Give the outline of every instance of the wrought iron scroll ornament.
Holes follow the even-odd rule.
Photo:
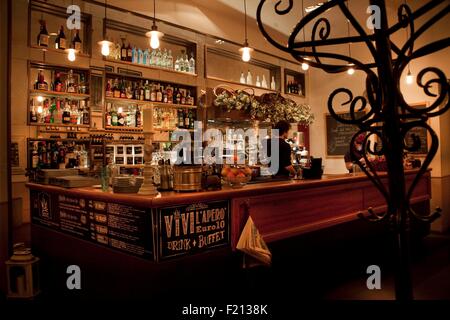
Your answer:
[[[369,155],[385,155],[389,182],[387,188],[382,182],[375,168],[365,154],[366,167],[358,163],[361,169],[369,178],[386,200],[388,210],[383,213],[375,213],[369,208],[367,213],[358,215],[371,221],[391,221],[396,232],[401,233],[408,229],[409,216],[423,222],[431,222],[439,216],[439,209],[429,215],[419,215],[410,207],[410,199],[420,179],[427,170],[438,149],[439,141],[435,131],[426,123],[429,118],[441,115],[450,108],[449,83],[445,74],[439,68],[427,67],[417,75],[416,83],[433,102],[427,108],[421,109],[408,105],[400,88],[400,79],[405,69],[412,60],[426,56],[449,47],[450,43],[449,37],[429,43],[417,49],[414,48],[415,41],[436,23],[448,15],[450,8],[449,0],[430,0],[413,12],[406,2],[397,8],[398,21],[393,26],[388,26],[386,0],[371,0],[367,3],[380,8],[381,28],[372,30],[363,27],[354,16],[348,6],[349,0],[330,0],[306,15],[299,21],[285,43],[279,43],[270,36],[262,20],[263,7],[273,6],[270,10],[281,16],[303,9],[295,8],[293,0],[284,1],[280,0],[273,5],[273,1],[260,0],[257,10],[256,16],[259,29],[268,42],[278,49],[287,53],[301,63],[306,62],[313,67],[319,68],[329,73],[344,73],[350,66],[366,74],[366,96],[355,96],[348,88],[338,88],[331,93],[328,100],[328,108],[333,117],[343,123],[356,125],[359,130],[352,139],[350,147],[362,132],[366,135],[363,146]],[[409,138],[412,128],[424,128],[431,137],[430,147],[423,163],[410,186],[406,188],[403,164],[404,153],[419,150],[421,141],[417,136],[412,135],[412,142]],[[343,37],[331,37],[331,23],[323,14],[330,9],[340,10],[353,28],[356,35]],[[372,61],[360,61],[354,57],[325,51],[330,45],[364,44],[369,51]],[[335,111],[335,100],[338,96],[347,98],[340,106],[349,107],[350,119],[345,119]],[[409,37],[401,48],[390,39],[394,34],[407,28]],[[311,25],[311,37],[302,41],[296,41],[306,25]],[[416,30],[415,21],[427,14],[432,16]],[[403,298],[413,298],[406,293]],[[382,144],[370,143],[375,140]],[[440,6],[440,11],[432,10]]]

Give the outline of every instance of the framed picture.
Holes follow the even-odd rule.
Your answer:
[[[24,174],[27,166],[26,143],[26,136],[11,136],[10,155],[10,159],[12,174]]]
[[[428,153],[430,140],[430,136],[428,132],[425,128],[417,127],[419,128],[414,128],[410,130],[407,134],[405,138],[408,145],[411,145],[412,141],[412,136],[413,134],[419,137],[421,142],[419,150],[414,152],[410,152],[411,154],[420,155],[425,155]],[[428,102],[420,102],[418,103],[410,104],[411,107],[418,109],[423,109],[428,107],[429,106]],[[427,124],[430,125],[430,121],[428,119]],[[410,120],[408,121],[412,121],[414,120]]]

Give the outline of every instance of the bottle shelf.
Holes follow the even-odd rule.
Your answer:
[[[276,93],[280,91],[276,90],[273,90],[269,88],[259,87],[255,85],[250,85],[238,82],[227,80],[220,78],[209,76],[208,75],[207,79],[210,80],[218,81],[222,83],[229,84],[238,85],[243,87],[248,88],[263,90],[269,92]]]
[[[39,96],[58,97],[67,98],[75,100],[82,100],[90,98],[90,94],[82,94],[74,93],[60,92],[43,90],[30,89],[30,96]]]
[[[193,73],[178,71],[170,69],[160,67],[156,66],[153,66],[138,64],[127,61],[118,60],[106,58],[103,59],[106,61],[121,64],[129,66],[132,66],[140,68],[155,70],[178,74],[180,75],[184,75],[193,77],[197,77],[197,73]]]
[[[143,130],[142,128],[132,128],[116,126],[105,126],[105,130],[108,131],[126,132],[133,133],[138,133],[142,134]]]
[[[191,129],[177,128],[168,129],[158,128],[153,128],[153,131],[160,132],[172,132],[178,130],[187,130],[189,132],[195,132],[195,129]]]
[[[302,98],[305,99],[306,97],[307,96],[298,94],[290,93],[284,93],[285,95],[294,97],[298,98]]]
[[[165,107],[165,108],[186,109],[196,109],[197,107],[198,106],[186,105],[180,104],[166,103],[151,101],[143,101],[139,100],[122,98],[118,98],[106,97],[105,100],[111,102],[126,104],[130,104],[147,105],[160,108]]]
[[[50,47],[49,47],[34,45],[29,46],[33,49],[38,49],[43,51],[52,52],[63,54],[67,55],[67,51]],[[78,52],[77,51],[76,56],[83,57],[90,57],[90,55],[82,52]]]
[[[70,124],[63,124],[45,123],[29,123],[30,126],[47,127],[65,127],[84,128],[89,128],[90,126],[91,125],[78,124],[80,125]],[[46,130],[50,132],[60,133],[63,131],[61,130]],[[80,133],[80,131],[74,130],[71,131],[69,130],[66,131],[69,132]],[[40,130],[40,132],[43,132],[43,130]]]

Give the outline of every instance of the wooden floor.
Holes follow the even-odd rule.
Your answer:
[[[389,241],[381,238],[377,235],[369,235],[362,237],[358,243],[350,242],[345,237],[347,227],[343,226],[331,232],[327,231],[309,234],[292,240],[279,242],[269,245],[273,255],[273,265],[271,269],[263,268],[248,270],[235,270],[236,280],[226,291],[230,290],[236,299],[241,293],[243,299],[250,296],[267,300],[285,298],[289,300],[293,298],[288,288],[295,291],[295,299],[318,300],[394,300],[394,283],[389,251],[390,245]],[[422,242],[413,244],[412,257],[412,270],[415,298],[421,300],[450,300],[450,234],[429,234]],[[379,265],[382,273],[382,290],[367,290],[366,285],[367,273],[365,273],[367,266],[373,264]],[[29,244],[30,238],[30,225],[24,225],[15,230],[14,236],[15,242],[24,242]],[[47,292],[42,299],[50,299],[60,294],[56,292]],[[326,236],[329,241],[324,242],[317,240]]]

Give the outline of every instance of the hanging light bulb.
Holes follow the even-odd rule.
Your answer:
[[[310,67],[308,63],[304,61],[301,66],[302,70],[307,71],[309,68]]]
[[[112,43],[113,42],[111,42],[107,40],[103,40],[97,43],[100,45],[101,45],[101,54],[106,57],[107,56],[109,56],[110,52],[110,47]]]
[[[105,10],[104,17],[105,23],[104,21],[103,38],[104,40],[98,42],[98,43],[101,47],[101,54],[106,57],[109,56],[110,52],[110,48],[112,44],[112,42],[107,40],[106,31],[107,10],[107,0],[105,0],[104,8]]]
[[[76,59],[76,50],[72,48],[70,48],[66,50],[68,52],[68,56],[67,57],[69,61],[74,62]]]
[[[150,46],[152,49],[156,49],[159,48],[160,44],[160,37],[161,39],[164,35],[164,33],[160,32],[157,27],[156,24],[156,7],[155,0],[154,1],[154,11],[153,24],[151,30],[152,31],[147,32],[146,35],[149,39],[150,37]]]
[[[350,75],[353,75],[355,72],[355,68],[354,70],[353,66],[350,66],[348,70],[347,69],[347,73]]]
[[[239,49],[242,55],[242,60],[245,62],[247,62],[251,60],[251,53],[255,50],[251,48],[250,48],[248,43],[247,32],[247,17],[246,4],[246,0],[244,0],[244,4],[245,20],[245,41],[242,48]]]
[[[251,60],[251,53],[252,53],[254,49],[250,48],[247,42],[245,42],[243,47],[240,49],[238,50],[241,52],[242,56],[242,60],[245,62],[247,62]]]
[[[41,114],[43,111],[43,107],[42,106],[38,106],[37,111],[37,113]]]
[[[43,102],[44,100],[43,96],[39,96],[41,95],[37,96],[37,101],[39,102]]]
[[[406,77],[406,82],[408,85],[412,85],[414,82],[414,77],[409,69]]]

